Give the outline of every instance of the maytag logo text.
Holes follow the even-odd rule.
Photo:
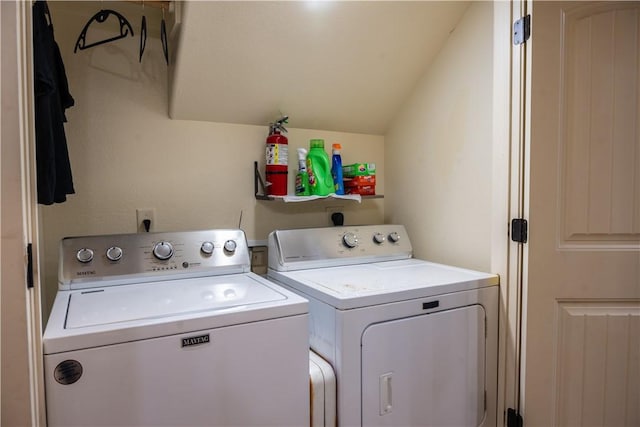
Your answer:
[[[211,342],[210,341],[209,333],[204,335],[184,338],[182,338],[182,348],[186,347],[203,344]]]

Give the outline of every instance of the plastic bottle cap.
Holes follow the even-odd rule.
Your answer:
[[[332,148],[335,149],[339,150],[343,147],[340,146],[342,145],[338,143],[334,143],[333,145],[332,143]]]
[[[320,148],[324,149],[324,140],[322,139],[313,139],[311,140],[310,141],[310,148]]]

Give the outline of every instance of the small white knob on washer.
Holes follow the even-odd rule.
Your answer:
[[[206,241],[202,243],[201,248],[201,252],[207,255],[211,255],[213,253],[214,249],[214,244],[210,241]]]
[[[106,257],[111,261],[117,261],[121,259],[123,255],[123,250],[119,247],[115,246],[107,249],[106,253]]]
[[[373,236],[373,241],[377,244],[383,244],[386,239],[384,235],[378,232],[375,232]]]
[[[388,235],[389,242],[390,240],[392,243],[396,243],[400,240],[400,236],[396,231],[392,232]]]
[[[174,251],[172,244],[170,242],[162,241],[155,244],[153,250],[153,254],[157,259],[162,260],[166,260],[170,259],[173,255]]]
[[[354,233],[348,232],[343,235],[343,236],[342,240],[344,245],[349,248],[354,248],[359,245],[358,244],[358,239],[357,237]]]
[[[76,256],[77,260],[82,263],[87,263],[93,260],[94,254],[93,250],[88,248],[82,248],[77,251]]]
[[[237,245],[235,241],[233,240],[227,240],[224,244],[224,249],[225,251],[233,253],[236,249]]]

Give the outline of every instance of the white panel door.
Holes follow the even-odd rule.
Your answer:
[[[639,426],[640,420],[640,199],[640,1],[622,2],[534,2],[532,12],[532,38],[528,43],[531,55],[530,84],[529,194],[526,202],[531,236],[526,246],[524,279],[526,300],[522,413],[526,426],[583,425]]]
[[[485,312],[482,306],[474,305],[435,313],[375,324],[365,330],[362,339],[362,425],[367,427],[378,426],[480,426],[485,416]]]

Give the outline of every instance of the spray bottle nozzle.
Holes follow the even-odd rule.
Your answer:
[[[298,151],[299,171],[303,171],[305,172],[307,171],[306,162],[307,154],[307,150],[303,148],[298,148],[297,151]]]

